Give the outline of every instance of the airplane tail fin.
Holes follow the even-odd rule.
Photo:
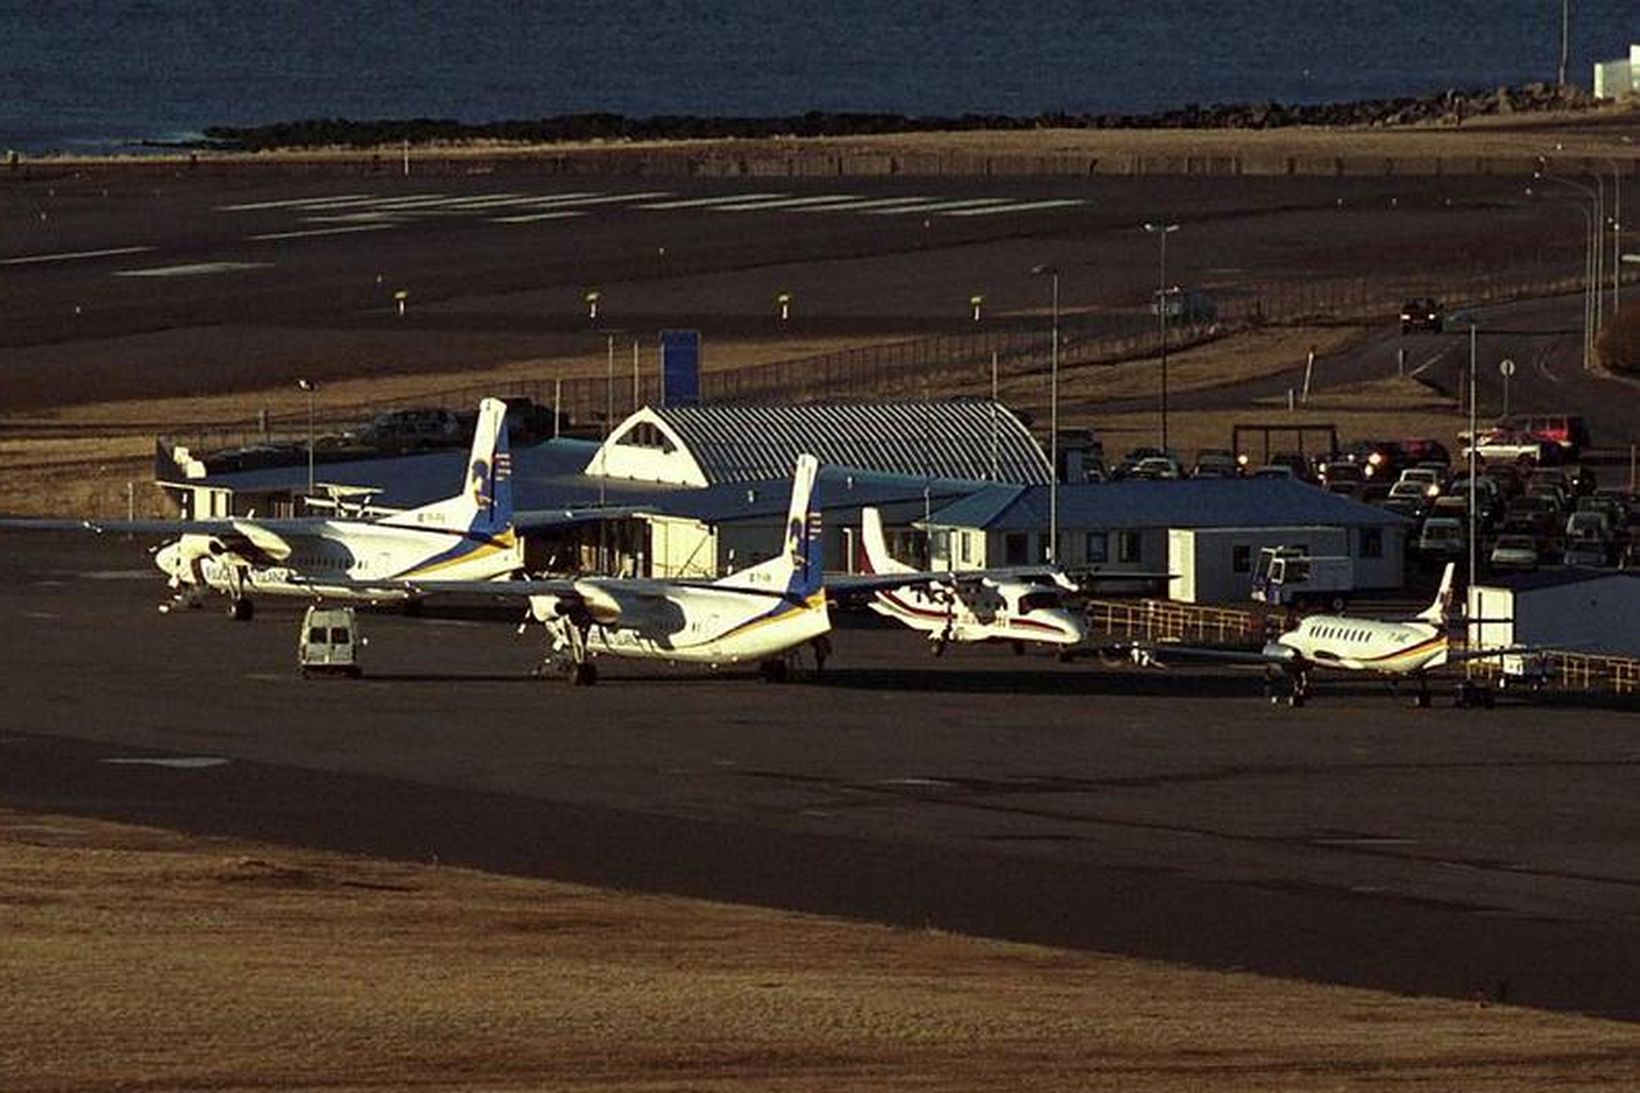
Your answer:
[[[462,492],[449,498],[390,516],[381,522],[389,525],[427,527],[497,535],[509,528],[513,518],[512,468],[505,425],[506,405],[500,399],[486,398],[481,401]]]
[[[1434,601],[1423,611],[1416,616],[1419,620],[1429,622],[1437,626],[1445,626],[1449,618],[1453,588],[1455,563],[1448,562],[1446,566]]]
[[[754,588],[780,590],[793,599],[807,599],[822,589],[824,564],[820,511],[813,498],[819,463],[813,455],[803,454],[797,460],[781,553],[754,566],[714,582],[725,588]]]
[[[862,507],[862,544],[865,555],[865,572],[872,574],[889,574],[915,571],[912,567],[900,562],[892,557],[887,547],[880,512],[873,506]]]

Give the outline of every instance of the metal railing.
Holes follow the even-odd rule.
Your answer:
[[[1250,611],[1149,599],[1134,601],[1089,599],[1086,603],[1085,612],[1089,625],[1099,631],[1119,636],[1155,640],[1174,640],[1223,645],[1247,644],[1262,640],[1265,633],[1264,616]]]

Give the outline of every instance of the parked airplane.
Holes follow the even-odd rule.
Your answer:
[[[8,526],[181,534],[155,551],[154,561],[177,594],[162,610],[177,604],[197,606],[204,593],[213,589],[227,595],[231,617],[243,620],[253,617],[253,594],[327,596],[343,599],[402,600],[412,596],[403,587],[372,583],[438,576],[484,580],[508,575],[523,567],[523,554],[514,519],[510,458],[504,426],[505,403],[486,398],[481,405],[461,492],[435,503],[374,518],[272,518],[238,517],[187,521],[165,520],[106,521],[8,520]],[[544,522],[561,522],[574,516],[549,514]]]
[[[411,579],[403,583],[408,590],[429,593],[477,593],[527,599],[531,617],[546,626],[551,649],[542,666],[559,672],[578,686],[596,682],[595,657],[609,656],[711,665],[757,662],[767,680],[784,679],[790,657],[808,644],[821,661],[829,650],[826,635],[831,627],[824,587],[820,513],[811,503],[819,464],[811,454],[798,458],[781,553],[755,566],[716,580],[602,577],[526,579],[490,582]]]
[[[941,656],[950,642],[1009,641],[1020,651],[1027,642],[1066,648],[1084,643],[1087,631],[1080,614],[1065,607],[1061,594],[1077,587],[1056,568],[1045,566],[928,574],[894,559],[888,551],[879,510],[873,507],[862,508],[862,538],[868,576],[906,576],[904,584],[836,578],[835,589],[871,591],[871,609],[928,635],[933,653]]]
[[[1256,652],[1204,649],[1166,643],[1134,645],[1133,658],[1143,665],[1164,666],[1168,658],[1209,659],[1265,664],[1269,670],[1269,695],[1273,703],[1286,699],[1291,706],[1303,706],[1311,692],[1311,673],[1316,669],[1370,672],[1393,678],[1415,678],[1419,687],[1417,705],[1430,706],[1427,674],[1436,667],[1520,651],[1516,649],[1457,651],[1450,648],[1447,626],[1455,565],[1447,564],[1435,599],[1425,610],[1409,620],[1388,620],[1333,614],[1306,615],[1295,628],[1279,636]],[[1285,697],[1273,686],[1278,675],[1284,675],[1288,684]]]

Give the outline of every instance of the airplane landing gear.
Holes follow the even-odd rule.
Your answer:
[[[585,628],[569,617],[561,617],[546,623],[551,643],[551,649],[540,667],[535,670],[535,675],[559,674],[574,686],[590,686],[596,683],[598,674],[587,647]]]
[[[1494,707],[1495,696],[1492,689],[1471,679],[1465,679],[1459,683],[1455,707],[1460,708],[1481,708],[1490,709]]]
[[[1282,687],[1280,678],[1284,673],[1272,668],[1267,670],[1265,680],[1265,692],[1271,704],[1280,704],[1284,701],[1288,706],[1295,708],[1303,707],[1306,703],[1310,687],[1308,673],[1302,671],[1286,674],[1286,686]]]

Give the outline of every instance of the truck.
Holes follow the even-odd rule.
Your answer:
[[[1252,600],[1275,606],[1307,606],[1322,604],[1335,611],[1342,610],[1355,586],[1354,561],[1348,557],[1311,556],[1304,548],[1292,546],[1262,547],[1253,571]]]
[[[316,605],[306,608],[298,636],[298,665],[303,678],[315,674],[344,676],[357,679],[363,674],[358,651],[368,641],[359,633],[355,609],[347,607],[326,607]]]

